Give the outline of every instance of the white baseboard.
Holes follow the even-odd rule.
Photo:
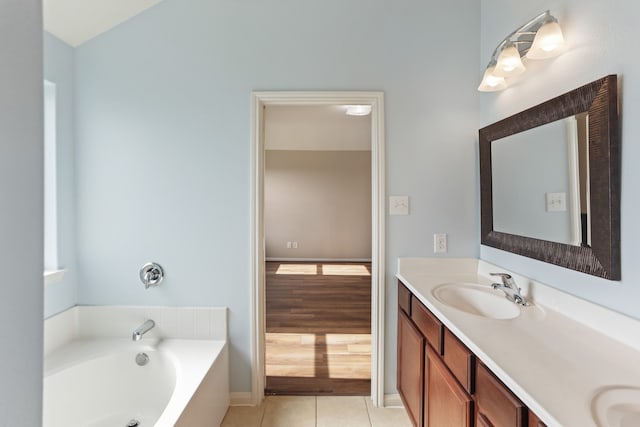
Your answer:
[[[264,259],[268,262],[371,262],[371,258],[283,258],[271,257],[267,257]]]
[[[255,406],[253,401],[251,392],[230,392],[230,406]]]
[[[404,408],[404,406],[400,397],[400,395],[396,393],[397,394],[385,394],[384,397],[384,407],[387,408]]]

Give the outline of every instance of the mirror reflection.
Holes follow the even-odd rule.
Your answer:
[[[591,246],[590,217],[588,138],[588,113],[581,113],[493,141],[491,145],[493,224],[495,231],[577,246]]]

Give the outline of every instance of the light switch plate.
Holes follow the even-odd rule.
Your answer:
[[[547,212],[558,212],[567,210],[566,203],[566,193],[562,192],[557,192],[555,193],[546,193],[546,208]]]
[[[409,196],[390,196],[389,201],[389,215],[409,215]]]

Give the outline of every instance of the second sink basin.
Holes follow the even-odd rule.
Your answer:
[[[601,390],[592,401],[592,413],[599,427],[636,427],[640,425],[640,388],[633,386],[612,386]]]
[[[432,292],[435,298],[446,305],[473,315],[494,319],[512,319],[518,317],[521,313],[520,307],[516,304],[506,299],[504,295],[501,291],[494,290],[487,286],[469,283],[446,283],[435,288]]]

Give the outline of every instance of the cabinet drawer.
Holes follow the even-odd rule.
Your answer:
[[[527,410],[523,403],[509,391],[507,387],[503,384],[481,363],[477,360],[476,369],[476,376],[475,393],[478,410],[477,413],[477,425],[484,425],[486,424],[498,427],[525,427],[527,420]]]
[[[398,305],[407,315],[411,315],[411,292],[398,280]]]
[[[445,327],[444,338],[444,361],[453,374],[463,387],[468,393],[473,394],[474,390],[475,364],[475,357],[472,352],[447,329]]]
[[[416,298],[412,298],[411,303],[411,318],[432,347],[436,350],[438,354],[442,354],[443,348],[443,326],[441,322],[423,305]]]

